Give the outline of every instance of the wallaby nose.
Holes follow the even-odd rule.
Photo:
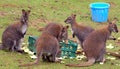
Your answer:
[[[66,19],[64,22],[66,23]]]
[[[120,31],[117,30],[116,32],[118,33]]]

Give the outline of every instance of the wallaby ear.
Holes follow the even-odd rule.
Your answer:
[[[28,14],[32,11],[28,10]]]
[[[115,23],[119,20],[115,17],[112,22],[113,23]]]
[[[22,8],[22,14],[26,13],[25,12],[24,8],[23,10]]]
[[[62,28],[62,32],[65,32],[67,28],[68,30],[69,26],[67,26],[69,25],[65,26]]]
[[[44,30],[46,28],[41,27],[43,28],[39,28],[38,31],[40,32]]]
[[[65,31],[65,27],[63,27],[62,30],[63,33]]]
[[[109,24],[113,24],[112,23],[109,18],[107,21]]]
[[[76,18],[76,14],[72,14],[72,17],[75,18]]]
[[[110,23],[110,19],[108,19],[107,22]]]

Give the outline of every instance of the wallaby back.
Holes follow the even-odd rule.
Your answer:
[[[69,26],[64,26],[61,24],[54,23],[50,23],[43,29],[47,31],[51,34],[59,40],[57,41],[66,40],[68,39],[68,35],[67,28],[68,30]],[[64,37],[63,38],[63,36],[64,36]]]

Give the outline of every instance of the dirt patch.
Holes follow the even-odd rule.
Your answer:
[[[6,12],[0,11],[0,17],[6,16],[8,14]]]
[[[117,6],[118,5],[113,2],[108,2],[112,8]]]
[[[0,5],[2,7],[15,7],[13,8],[17,7],[18,9],[18,6],[13,4],[2,4],[4,5]]]
[[[38,19],[34,20],[33,20],[30,22],[31,26],[39,30],[39,31],[44,27],[40,26],[40,23],[46,23],[47,24],[51,22],[52,21],[49,21],[43,18]]]

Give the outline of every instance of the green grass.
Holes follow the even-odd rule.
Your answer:
[[[64,22],[65,19],[73,13],[77,15],[77,22],[82,23],[80,24],[88,25],[96,29],[98,29],[107,24],[108,23],[102,23],[104,24],[92,22],[91,19],[89,4],[93,2],[99,2],[99,1],[111,3],[111,6],[109,12],[109,18],[112,19],[115,17],[116,17],[120,20],[120,2],[119,0],[3,0],[1,1],[0,2],[0,36],[1,34],[2,35],[3,30],[10,24],[14,23],[14,22],[18,21],[21,14],[21,9],[29,9],[31,10],[29,22],[29,28],[25,37],[24,42],[26,43],[28,39],[28,36],[32,35],[36,35],[39,36],[40,34],[40,32],[38,30],[39,28],[44,27],[47,23],[48,22],[53,22],[60,23],[64,25],[66,25]],[[101,65],[97,63],[93,65],[94,66],[79,68],[81,67],[68,67],[63,64],[57,63],[52,63],[40,62],[40,64],[36,66],[26,67],[20,68],[22,67],[18,67],[19,64],[32,62],[33,60],[26,54],[22,54],[11,52],[0,51],[0,56],[1,54],[0,61],[0,69],[49,69],[47,68],[52,69],[98,69],[96,68],[103,69],[119,69],[120,67],[120,66],[114,64],[120,64],[119,59],[113,60],[107,60],[107,62],[105,64]],[[120,47],[113,41],[108,41],[107,44],[112,43],[115,47],[115,48],[111,50],[112,49],[108,49],[106,50],[113,51],[118,51],[119,53]],[[67,64],[68,63],[75,63],[84,62],[85,60],[78,61],[76,60],[65,60]],[[120,37],[120,33],[116,34],[112,34],[116,37]],[[69,29],[69,37],[71,36],[70,27]],[[117,24],[118,26],[119,29],[120,27],[120,21]]]

